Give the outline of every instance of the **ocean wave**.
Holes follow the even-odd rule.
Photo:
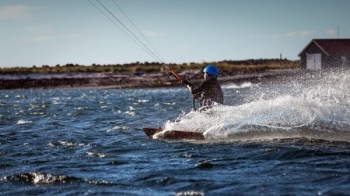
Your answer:
[[[230,83],[232,84],[226,84],[221,87],[224,89],[235,89],[250,88],[257,87],[261,84],[260,83],[256,83],[256,84],[249,82],[245,82],[241,84]]]
[[[93,157],[95,157],[104,158],[108,156],[107,154],[95,152],[87,152],[87,155]]]
[[[49,174],[37,172],[28,172],[30,173],[25,173],[8,176],[3,177],[2,180],[8,182],[8,181],[17,182],[25,182],[35,184],[48,184],[65,183],[76,182],[85,180],[78,178],[65,175],[59,175]]]
[[[174,195],[177,196],[201,196],[206,195],[202,192],[198,191],[186,191],[182,192],[175,192]]]
[[[18,182],[29,183],[37,185],[59,184],[74,183],[85,183],[99,185],[115,185],[115,183],[114,182],[106,181],[93,180],[75,177],[67,175],[59,175],[47,173],[35,172],[30,172],[26,173],[18,174],[2,177],[0,181],[9,182]]]
[[[116,126],[112,128],[107,130],[107,132],[110,132],[122,130],[125,131],[123,130],[127,130],[131,129],[127,126]]]
[[[33,123],[33,121],[25,120],[19,119],[21,120],[18,120],[16,124],[19,125],[29,124]]]
[[[61,140],[57,142],[52,142],[54,143],[50,142],[48,145],[48,146],[53,147],[58,146],[73,147],[80,147],[89,146],[89,145],[81,143],[77,143],[68,141],[61,141]]]

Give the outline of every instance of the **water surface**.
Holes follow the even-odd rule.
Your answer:
[[[224,84],[225,104],[203,112],[191,111],[192,103],[191,97],[185,88],[127,89],[111,89],[107,90],[93,89],[0,90],[0,189],[3,194],[79,194],[192,195],[245,194],[252,195],[261,194],[278,195],[282,194],[307,195],[347,194],[350,190],[350,152],[349,148],[350,134],[350,103],[349,92],[350,76],[348,72],[316,73],[290,80],[284,80],[266,83]],[[144,127],[163,127],[167,129],[192,130],[203,132],[206,137],[206,141],[165,141],[148,139],[141,130]]]

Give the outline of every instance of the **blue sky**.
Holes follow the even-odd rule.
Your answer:
[[[350,1],[345,0],[200,0],[99,0],[145,44],[147,43],[113,2],[117,3],[152,45],[157,51],[165,63],[179,63],[228,60],[240,60],[256,58],[279,58],[281,53],[283,57],[293,60],[298,59],[298,53],[314,38],[338,38],[338,24],[341,38],[350,38]],[[88,0],[0,0],[0,24],[1,28],[0,45],[0,67],[26,67],[47,65],[52,66],[70,63],[86,65],[97,64],[107,64],[139,62],[153,62],[158,60],[149,54],[145,50],[96,9]],[[103,10],[96,0],[90,1]]]

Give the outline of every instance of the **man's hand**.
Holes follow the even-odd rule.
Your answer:
[[[186,80],[181,80],[180,83],[186,85],[192,86],[193,85]]]

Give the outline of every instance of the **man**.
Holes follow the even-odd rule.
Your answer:
[[[192,84],[185,80],[183,80],[180,82],[187,85],[187,87],[194,97],[194,99],[200,99],[200,107],[209,108],[215,103],[223,104],[224,99],[222,90],[218,81],[217,78],[219,74],[219,71],[217,67],[213,65],[207,65],[203,71],[204,73],[204,80],[200,85],[199,87],[195,88],[194,88]]]

